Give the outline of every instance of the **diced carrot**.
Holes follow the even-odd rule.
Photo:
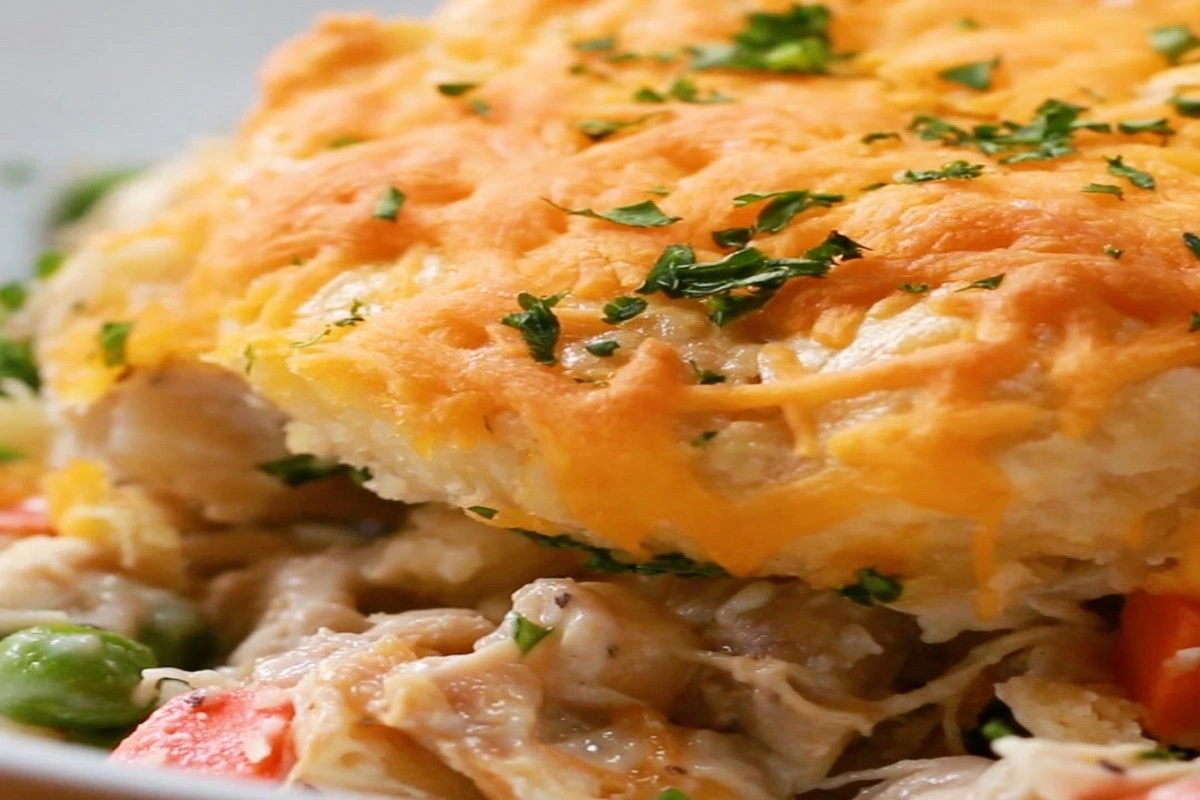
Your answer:
[[[6,508],[0,508],[0,535],[28,535],[54,533],[54,529],[43,502],[37,498]]]
[[[1127,598],[1122,617],[1118,646],[1118,666],[1124,686],[1132,699],[1144,706],[1143,726],[1159,738],[1172,742],[1191,743],[1200,738],[1200,658],[1192,665],[1176,656],[1181,650],[1200,647],[1200,601],[1190,597],[1136,593]]]
[[[292,704],[281,696],[277,701],[262,693],[248,690],[199,690],[172,699],[157,710],[114,750],[112,757],[115,761],[144,763],[223,776],[280,780],[291,766],[290,727],[294,712]]]

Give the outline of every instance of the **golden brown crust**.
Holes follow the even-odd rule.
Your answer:
[[[703,71],[693,79],[735,102],[643,104],[630,99],[640,86],[664,89],[682,69],[682,59],[611,62],[573,49],[575,40],[615,33],[621,47],[647,54],[728,39],[748,10],[786,8],[788,3],[605,0],[452,3],[430,26],[334,16],[272,57],[265,74],[263,100],[238,137],[233,164],[222,163],[152,229],[93,241],[90,251],[115,262],[132,241],[168,239],[183,255],[185,276],[98,298],[43,338],[54,393],[65,402],[91,404],[118,375],[98,361],[93,332],[106,319],[135,319],[129,359],[136,370],[204,358],[241,371],[245,347],[255,348],[250,385],[311,428],[356,417],[385,423],[416,454],[391,465],[404,481],[449,450],[515,458],[518,468],[497,484],[447,491],[447,500],[500,506],[497,524],[580,531],[635,553],[662,541],[743,574],[770,570],[784,551],[873,507],[902,505],[995,527],[1013,500],[1011,481],[995,459],[1002,447],[1055,434],[1088,437],[1124,389],[1200,360],[1200,336],[1189,333],[1189,314],[1200,307],[1200,273],[1180,234],[1200,226],[1200,122],[1175,116],[1164,100],[1196,70],[1170,66],[1146,41],[1149,28],[1196,19],[1200,3],[1146,0],[1124,6],[1091,2],[921,0],[834,2],[833,43],[857,54],[828,77]],[[638,287],[664,246],[687,241],[705,258],[719,256],[710,232],[751,222],[757,209],[733,207],[737,194],[791,189],[845,193],[846,203],[809,211],[757,245],[772,255],[798,256],[836,229],[871,248],[863,259],[839,264],[825,280],[793,280],[761,311],[723,329],[698,321],[696,301],[650,297],[651,313],[630,325],[635,339],[608,363],[582,357],[563,368],[535,364],[516,332],[498,325],[519,294],[570,293],[558,308],[566,348],[613,329],[600,320],[601,305]],[[1170,116],[1175,137],[1077,132],[1076,156],[1014,165],[914,136],[863,144],[866,132],[906,130],[915,113],[941,113],[959,124],[1028,118],[1048,97],[1092,107],[1085,117],[1109,122]],[[689,433],[709,420],[784,420],[803,459],[794,470],[733,491],[704,475]],[[800,340],[836,355],[862,337],[860,328],[916,309],[947,324],[896,352],[814,370],[795,355]],[[833,584],[865,562],[904,564],[909,541],[892,553],[863,538],[797,570]],[[543,200],[602,210],[653,198],[681,223],[645,230],[566,215]],[[698,386],[686,360],[702,352],[722,359],[741,346],[778,378],[733,372],[725,384]],[[999,55],[993,91],[976,92],[936,78],[940,69]],[[959,158],[986,166],[979,180],[890,185],[898,171],[936,169]],[[1153,192],[1108,175],[1103,157],[1116,155],[1157,179]],[[631,120],[645,120],[595,144],[578,132],[582,119]],[[471,114],[468,97],[442,97],[435,84],[474,81],[491,114]],[[374,205],[388,185],[402,188],[408,200],[395,222],[373,218]],[[345,314],[354,299],[363,302],[363,323],[332,329],[312,347],[293,348]],[[996,543],[976,535],[974,565],[986,579]],[[386,471],[367,446],[347,445],[338,455]],[[1125,199],[1079,191],[1091,182],[1121,184]],[[958,292],[971,281],[1002,274],[998,289]],[[926,296],[898,292],[904,282],[931,286]],[[611,370],[604,384],[576,382]],[[363,142],[331,149],[340,136]]]

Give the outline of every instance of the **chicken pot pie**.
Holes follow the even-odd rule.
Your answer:
[[[7,544],[0,554],[0,714],[35,733],[117,744],[116,759],[413,799],[698,800],[793,798],[1189,798],[1200,785],[1191,747],[1200,745],[1200,180],[1200,3],[1180,0],[834,0],[821,4],[736,0],[452,0],[428,22],[331,15],[268,60],[258,105],[231,140],[211,143],[120,188],[70,228],[9,321],[4,344]]]

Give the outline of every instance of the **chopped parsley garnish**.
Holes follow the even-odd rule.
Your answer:
[[[350,135],[343,135],[335,138],[329,142],[328,147],[331,149],[339,149],[355,145],[365,141],[359,137]]]
[[[691,445],[698,447],[702,446],[713,439],[718,435],[718,431],[712,430],[703,431],[691,440]]]
[[[291,488],[342,475],[349,475],[356,470],[348,465],[311,454],[297,454],[260,464],[255,468],[260,472],[275,478]]]
[[[1192,311],[1190,315],[1190,321],[1188,330],[1191,334],[1200,331],[1200,312]]]
[[[698,46],[690,48],[693,57],[691,66],[695,69],[710,69],[714,68],[804,74],[823,74],[833,56],[829,30],[831,13],[824,5],[795,4],[788,11],[781,13],[758,12],[747,15],[745,28],[734,36],[732,44]]]
[[[578,125],[579,131],[593,141],[600,141],[622,130],[642,123],[657,115],[655,114],[649,114],[630,120],[611,120],[589,119],[581,121]]]
[[[1110,244],[1106,244],[1103,249],[1103,252],[1108,256],[1115,260],[1119,260],[1125,251]]]
[[[1148,761],[1188,761],[1196,758],[1196,752],[1181,748],[1168,746],[1161,746],[1136,753],[1135,757],[1139,760]]]
[[[585,350],[589,353],[598,357],[611,357],[620,346],[618,342],[611,340],[606,340],[602,341],[585,344]]]
[[[798,215],[813,207],[830,207],[845,200],[842,194],[812,193],[802,190],[794,190],[768,193],[750,193],[737,196],[733,199],[734,206],[741,207],[768,200],[767,205],[761,210],[753,227],[753,232],[777,233],[781,231]]]
[[[923,294],[929,292],[931,287],[927,284],[923,283],[903,283],[897,287],[899,291],[911,294]]]
[[[659,185],[657,186],[651,187],[645,190],[646,192],[660,196],[668,196],[672,193],[672,189],[668,187]]]
[[[502,324],[519,331],[527,345],[534,360],[542,364],[553,365],[557,363],[555,349],[561,328],[558,320],[551,309],[563,298],[561,294],[540,298],[528,293],[520,293],[517,300],[523,311],[509,314],[501,320]]]
[[[489,507],[481,506],[472,506],[467,508],[468,511],[479,516],[489,520],[494,519],[497,514],[497,510]]]
[[[482,117],[486,117],[490,115],[492,111],[491,105],[485,101],[478,98],[473,98],[468,103],[468,109],[473,113]]]
[[[642,87],[633,94],[633,101],[641,103],[662,103],[666,102],[666,96],[648,87]]]
[[[644,299],[633,297],[619,297],[603,306],[604,322],[615,325],[630,320],[644,312],[648,305]]]
[[[1039,106],[1033,119],[1024,125],[1008,121],[976,125],[969,131],[936,116],[918,115],[909,126],[922,139],[959,147],[974,147],[988,155],[1008,154],[999,160],[1003,163],[1017,163],[1058,158],[1077,152],[1071,140],[1077,130],[1088,130],[1100,133],[1112,133],[1111,124],[1080,119],[1086,108],[1050,98]]]
[[[471,91],[480,85],[477,83],[464,82],[462,83],[444,83],[436,85],[438,92],[447,97],[459,97]]]
[[[654,800],[691,800],[690,796],[680,790],[673,788],[669,788],[662,791]]]
[[[55,250],[48,250],[41,253],[36,260],[34,273],[37,278],[42,279],[46,279],[52,276],[59,270],[66,259],[66,255],[63,252]]]
[[[133,328],[133,322],[126,322],[107,322],[102,325],[98,335],[98,339],[101,350],[104,366],[109,367],[121,367],[127,364],[126,351],[127,340]]]
[[[6,464],[21,460],[25,458],[25,454],[17,450],[4,446],[0,446],[0,464]]]
[[[1117,129],[1120,133],[1132,135],[1143,133],[1149,133],[1169,137],[1176,133],[1166,118],[1155,118],[1157,119],[1121,121],[1117,125]]]
[[[896,182],[903,183],[921,183],[946,180],[972,180],[981,176],[984,170],[984,166],[980,164],[971,164],[965,161],[957,160],[943,165],[941,169],[920,171],[906,170],[899,174]]]
[[[373,214],[375,219],[387,221],[395,221],[406,200],[406,195],[394,186],[389,186],[376,203]]]
[[[864,247],[834,230],[822,244],[807,251],[803,258],[772,259],[755,248],[746,248],[735,252],[716,262],[697,263],[693,248],[683,244],[670,245],[662,253],[649,273],[645,282],[637,291],[641,294],[661,292],[669,297],[701,299],[709,311],[709,319],[722,326],[765,305],[788,280],[801,277],[823,278],[837,261],[861,258]]]
[[[997,757],[992,744],[999,739],[1011,736],[1028,737],[1031,733],[1016,720],[1011,709],[1004,702],[994,698],[981,711],[977,719],[976,726],[965,733],[964,743],[968,752],[975,755],[993,758]]]
[[[943,70],[938,73],[938,77],[948,81],[956,83],[978,91],[988,91],[991,87],[993,72],[1000,62],[999,57],[989,60],[964,64]]]
[[[579,541],[567,535],[550,536],[514,527],[512,531],[546,547],[557,549],[573,549],[582,551],[590,555],[584,567],[595,572],[628,573],[646,575],[672,574],[686,578],[715,577],[728,577],[728,573],[720,566],[712,562],[698,562],[678,552],[656,555],[646,561],[636,563],[618,559],[612,550],[598,547]]]
[[[891,140],[900,141],[901,135],[896,132],[887,132],[877,131],[871,132],[863,136],[860,141],[864,144],[871,144],[878,141]]]
[[[839,594],[856,603],[868,607],[892,603],[899,599],[902,594],[902,585],[896,577],[884,575],[872,568],[858,569],[855,574],[856,582],[838,589]]]
[[[613,50],[616,46],[616,37],[610,36],[601,37],[577,41],[573,43],[573,47],[582,52],[601,52]]]
[[[1200,236],[1194,233],[1189,232],[1185,232],[1182,236],[1184,243],[1194,256],[1200,259]]]
[[[28,291],[24,284],[17,282],[10,282],[0,286],[0,307],[10,312],[14,312],[19,310],[24,306],[27,299]]]
[[[1172,64],[1178,63],[1183,56],[1200,45],[1200,39],[1197,39],[1186,25],[1176,24],[1152,29],[1149,34],[1150,43],[1154,50],[1161,54]]]
[[[334,321],[326,325],[319,331],[308,339],[291,343],[291,347],[297,349],[306,348],[319,342],[331,333],[334,328],[352,327],[366,320],[361,313],[364,304],[356,298],[352,303],[347,316]]]
[[[752,227],[740,227],[719,230],[712,232],[711,236],[714,243],[719,247],[727,249],[740,249],[746,247],[753,237],[756,230]]]
[[[1200,99],[1190,98],[1186,98],[1179,96],[1174,96],[1168,100],[1175,108],[1176,113],[1183,117],[1194,118],[1200,117]]]
[[[52,220],[55,226],[79,221],[89,214],[97,204],[114,190],[140,173],[140,168],[122,168],[97,173],[80,178],[69,185],[62,194],[54,211]]]
[[[1108,171],[1112,176],[1126,178],[1136,187],[1148,190],[1154,190],[1156,185],[1154,177],[1148,173],[1124,164],[1122,155],[1115,157],[1105,157],[1108,167]]]
[[[517,612],[514,621],[513,638],[522,656],[528,654],[535,646],[552,633],[554,629],[550,627],[544,627],[533,622]]]
[[[615,208],[608,211],[598,212],[589,208],[573,209],[562,206],[548,199],[548,203],[568,214],[604,220],[625,226],[647,228],[668,226],[680,221],[679,217],[668,216],[652,201],[647,200],[633,205]]]
[[[978,289],[985,290],[993,290],[999,287],[1003,281],[1005,274],[1001,273],[974,281],[955,291],[962,292]]]
[[[1086,184],[1080,192],[1112,195],[1120,199],[1124,200],[1124,193],[1120,186],[1109,184],[1093,183]]]
[[[712,104],[733,102],[732,98],[716,90],[710,90],[706,93],[702,94],[698,86],[691,79],[684,77],[679,77],[671,85],[666,92],[666,96],[685,103],[702,104]]]
[[[978,30],[982,25],[977,21],[968,17],[963,17],[953,21],[953,26],[961,30]]]
[[[249,376],[256,362],[257,356],[256,349],[254,344],[247,344],[243,351],[244,363],[244,374]]]
[[[16,341],[0,336],[0,381],[11,379],[24,384],[35,392],[40,389],[41,383],[33,352],[31,343],[27,341]],[[1,385],[0,396],[8,396]]]
[[[702,369],[693,361],[689,361],[692,368],[698,384],[703,385],[713,385],[725,383],[727,380],[727,376],[709,369]]]

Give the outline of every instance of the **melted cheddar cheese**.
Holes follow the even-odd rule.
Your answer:
[[[1000,614],[1011,588],[1041,585],[1065,562],[1111,562],[1179,552],[1173,526],[1142,524],[1200,485],[1200,418],[1193,411],[1200,347],[1189,316],[1200,307],[1200,262],[1180,237],[1200,227],[1200,121],[1178,116],[1169,98],[1200,83],[1200,64],[1172,63],[1150,45],[1150,30],[1200,18],[1200,1],[832,0],[830,75],[688,69],[688,46],[729,42],[753,11],[785,12],[791,4],[764,0],[456,0],[427,23],[337,15],[283,48],[266,64],[261,101],[227,152],[208,156],[152,224],[95,236],[60,275],[40,310],[40,346],[51,394],[66,419],[82,419],[137,373],[218,364],[290,418],[290,446],[372,469],[372,489],[389,498],[498,508],[493,525],[569,534],[637,554],[677,550],[740,574],[792,574],[835,587],[866,565],[974,596],[985,616]],[[803,212],[780,232],[753,241],[772,257],[799,257],[836,229],[869,249],[818,279],[792,279],[762,309],[718,328],[697,301],[648,295],[649,311],[618,327],[602,322],[603,305],[637,290],[665,246],[690,243],[703,261],[722,257],[711,232],[752,223],[762,205],[735,206],[735,196],[800,189],[844,195],[844,202]],[[1087,107],[1080,119],[1111,124],[1113,131],[1074,130],[1068,156],[1020,163],[916,135],[909,125],[924,113],[960,126],[1030,120],[1048,98]],[[517,331],[501,324],[521,293],[566,295],[554,310],[562,326],[555,367],[536,362]],[[547,202],[602,211],[651,199],[680,223],[644,229],[566,213]],[[105,321],[133,321],[125,366],[105,366],[95,335]],[[945,69],[996,58],[989,89],[978,90],[938,77]],[[904,182],[904,171],[938,170],[957,159],[984,166],[978,179]],[[663,93],[685,74],[709,102],[635,102],[640,88]],[[1107,171],[1115,156],[1155,179],[1147,190]],[[1120,133],[1116,123],[1163,117],[1175,133]],[[588,119],[629,124],[597,142],[579,130]],[[391,186],[406,196],[393,221],[375,213]],[[610,359],[587,354],[582,345],[607,337],[622,345]],[[691,363],[726,374],[725,383],[698,385]],[[587,52],[573,43],[611,35],[615,49]],[[1120,186],[1124,197],[1080,191],[1091,182]],[[450,82],[479,84],[458,97],[437,90]],[[1002,275],[994,289],[970,284]]]

